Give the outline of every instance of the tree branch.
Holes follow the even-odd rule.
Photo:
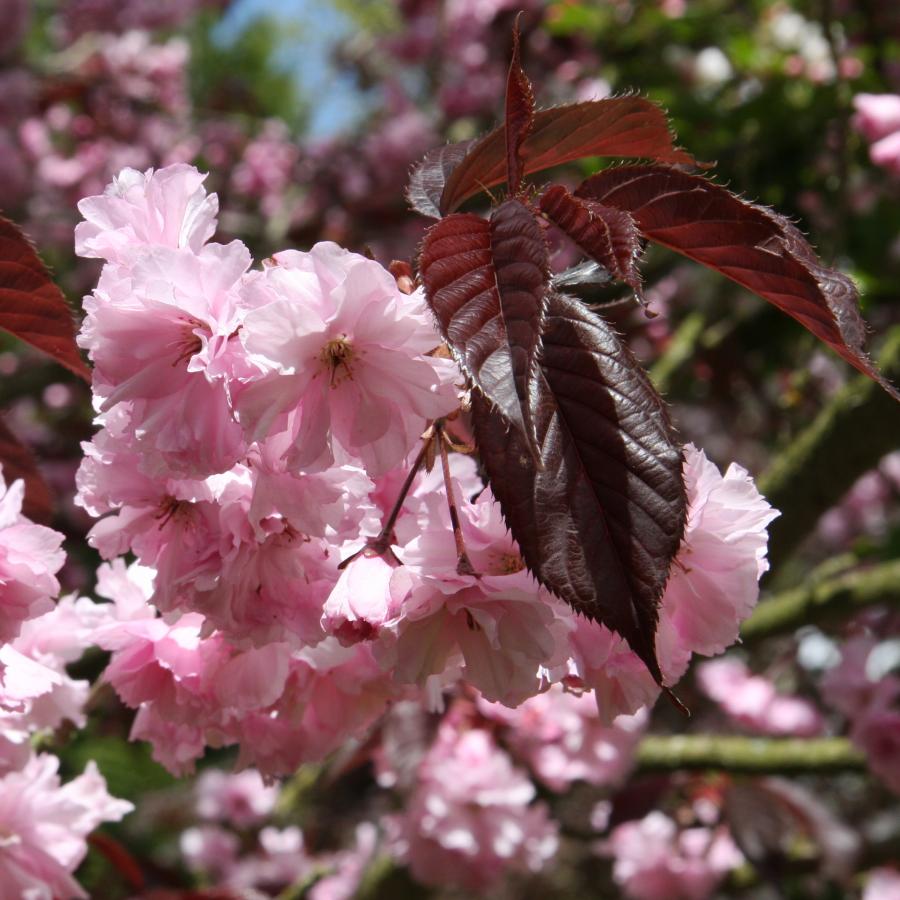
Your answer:
[[[788,559],[813,528],[821,515],[839,501],[860,475],[875,467],[883,456],[900,446],[900,412],[895,401],[877,384],[861,374],[839,392],[808,428],[792,441],[761,476],[758,481],[761,492],[782,514],[770,527],[769,565],[775,570]],[[891,380],[900,380],[900,327],[896,327],[889,333],[880,358],[881,370]]]
[[[644,772],[661,771],[718,769],[734,773],[757,774],[803,774],[863,770],[865,766],[865,757],[846,738],[829,738],[807,739],[733,736],[727,735],[686,735],[682,736],[647,736],[641,742],[636,753],[639,770]]]
[[[842,619],[864,607],[883,603],[900,604],[900,559],[865,570],[859,570],[817,583],[809,583],[781,593],[759,604],[753,613],[743,624],[741,631],[742,640],[749,643],[772,635],[789,632],[806,623],[822,624],[837,617]]]

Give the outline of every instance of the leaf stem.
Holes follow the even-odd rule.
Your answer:
[[[435,436],[438,441],[444,480],[454,538],[457,552],[457,574],[473,576],[478,576],[467,555],[454,494],[449,464],[448,445],[449,440],[443,428],[443,423],[439,420],[434,423]]]
[[[397,498],[377,537],[369,540],[363,548],[341,562],[338,566],[339,571],[345,568],[360,555],[381,556],[392,552],[390,548],[393,541],[393,534],[394,526],[415,478],[427,456],[431,444],[435,438],[436,430],[432,424],[424,433],[422,446],[401,488]]]

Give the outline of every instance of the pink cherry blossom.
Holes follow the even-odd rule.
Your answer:
[[[775,684],[764,676],[750,674],[746,666],[736,658],[731,657],[702,663],[697,670],[697,679],[702,690],[722,707],[727,714],[741,724],[759,733],[808,737],[821,734],[824,724],[822,717],[814,705],[805,699],[778,693]]]
[[[664,897],[674,900],[703,900],[711,896],[727,873],[743,863],[743,857],[726,829],[698,827],[681,830],[663,812],[654,811],[641,820],[628,822],[615,827],[603,851],[614,858],[613,877],[627,897],[637,900],[657,900]]]
[[[79,202],[79,210],[86,220],[75,229],[76,253],[82,256],[103,258],[113,262],[120,262],[139,245],[190,249],[196,253],[215,231],[218,201],[215,194],[207,196],[202,184],[206,177],[194,167],[180,164],[156,171],[150,169],[143,173],[130,169],[123,169],[102,195],[89,197]]]
[[[729,466],[723,477],[702,451],[689,444],[685,449],[684,473],[688,496],[688,513],[684,536],[662,600],[657,645],[675,642],[684,650],[709,656],[720,653],[737,639],[740,624],[751,612],[757,601],[759,579],[768,568],[766,559],[767,527],[778,514],[760,494],[748,472],[736,464]],[[673,659],[670,666],[678,669],[678,661]]]
[[[18,634],[23,621],[53,609],[53,599],[59,591],[59,584],[55,576],[66,559],[61,547],[63,535],[46,527],[33,523],[20,513],[24,496],[24,482],[18,481],[7,487],[0,471],[0,643],[10,642]]]
[[[566,683],[593,691],[601,722],[607,726],[612,725],[618,715],[632,715],[645,706],[652,706],[659,694],[659,689],[646,667],[620,636],[599,624],[573,615],[575,627],[570,636],[571,669]]]
[[[348,646],[362,640],[372,639],[385,622],[400,617],[403,598],[411,591],[412,581],[408,571],[379,556],[371,557],[361,554],[345,568],[325,603],[322,618],[322,627],[337,638],[341,644]]]
[[[229,343],[239,323],[237,289],[251,260],[245,247],[236,241],[228,246],[208,245],[196,252],[155,247],[136,252],[128,274],[107,268],[93,297],[85,301],[86,316],[79,339],[94,364],[94,388],[103,412],[122,402],[129,402],[126,432],[142,451],[142,470],[155,474],[201,477],[230,469],[244,450],[242,434],[230,411],[223,380],[211,374],[230,352]]]
[[[9,773],[0,780],[0,825],[4,838],[0,854],[0,892],[5,897],[31,897],[46,900],[87,896],[71,876],[87,852],[86,836],[102,822],[119,820],[133,808],[129,802],[114,799],[107,793],[105,782],[93,762],[89,762],[84,773],[63,786],[58,775],[58,759],[45,754],[32,757],[20,771]]]
[[[269,302],[260,302],[245,316],[240,338],[251,360],[269,374],[237,393],[237,411],[249,437],[258,440],[278,429],[288,428],[294,440],[287,457],[291,467],[312,471],[338,462],[360,460],[371,475],[381,475],[404,458],[429,420],[449,413],[457,404],[452,383],[456,370],[448,361],[424,356],[440,342],[428,324],[422,294],[406,295],[399,292],[392,276],[376,263],[328,243],[320,243],[307,254],[291,251],[277,254],[254,289],[267,295]]]

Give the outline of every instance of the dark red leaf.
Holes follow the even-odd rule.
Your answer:
[[[643,98],[627,96],[601,99],[536,111],[533,129],[521,147],[525,175],[588,156],[605,156],[652,159],[662,162],[695,165],[692,155],[674,147],[666,115],[659,106]],[[439,205],[441,214],[453,213],[467,198],[506,180],[506,163],[505,128],[499,127],[476,142],[447,178]]]
[[[139,863],[128,849],[120,842],[101,831],[96,831],[88,836],[88,843],[104,856],[129,884],[132,889],[139,891],[143,889],[145,884],[144,876]]]
[[[52,498],[49,488],[38,470],[33,457],[29,450],[19,442],[0,418],[0,465],[5,483],[9,485],[20,478],[25,481],[25,495],[23,507],[23,514],[33,521],[46,525],[52,520]]]
[[[30,242],[14,223],[0,217],[0,327],[49,355],[85,380],[90,381],[90,372],[80,355],[74,339],[75,330],[71,312],[61,291],[54,283]]]
[[[782,216],[744,200],[704,178],[662,166],[623,166],[598,173],[585,181],[575,195],[629,212],[645,237],[716,270],[788,313],[862,372],[876,380],[897,399],[900,395],[879,373],[864,351],[865,324],[859,313],[857,288],[846,275],[821,265],[800,232]]]
[[[535,389],[535,421],[543,471],[538,471],[520,435],[500,422],[477,392],[473,392],[473,422],[479,454],[510,530],[519,543],[526,564],[540,582],[577,611],[619,632],[645,663],[657,682],[662,682],[654,645],[658,604],[683,533],[686,507],[681,454],[663,403],[638,364],[607,323],[572,298],[552,294],[546,314],[539,374]]]
[[[767,877],[776,879],[783,876],[799,843],[816,850],[817,862],[822,871],[834,879],[845,880],[853,872],[861,843],[859,836],[839,820],[815,794],[799,784],[780,778],[770,778],[732,782],[725,793],[724,814],[736,843],[754,866]]]
[[[489,221],[472,214],[453,214],[435,225],[427,232],[420,257],[420,270],[428,301],[442,334],[466,376],[534,448],[534,427],[531,421],[529,397],[540,340],[540,330],[549,275],[548,252],[541,229],[530,209],[514,198],[495,208]]]
[[[513,51],[507,81],[504,125],[505,131],[508,191],[514,196],[519,190],[524,173],[524,160],[521,146],[533,127],[535,115],[535,104],[532,86],[521,65],[520,51],[519,19],[521,12],[516,19],[513,35]]]
[[[553,185],[542,193],[539,201],[541,211],[579,247],[583,253],[600,264],[615,277],[629,284],[639,297],[641,293],[641,278],[635,264],[641,249],[640,234],[634,221],[627,212],[590,201],[584,201],[574,196],[562,185]]]
[[[476,143],[477,139],[436,147],[429,151],[425,156],[412,170],[406,192],[408,201],[413,209],[423,215],[437,219],[441,219],[440,201],[447,179],[452,171],[464,158],[469,148]]]

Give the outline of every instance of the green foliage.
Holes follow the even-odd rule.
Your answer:
[[[289,66],[280,66],[277,62],[281,50],[296,33],[296,26],[288,26],[274,18],[262,16],[254,20],[230,43],[219,40],[213,27],[218,18],[218,13],[210,12],[195,18],[188,33],[191,45],[190,84],[192,99],[200,114],[234,114],[251,119],[280,118],[295,132],[301,130],[307,118],[308,106],[302,97]]]

